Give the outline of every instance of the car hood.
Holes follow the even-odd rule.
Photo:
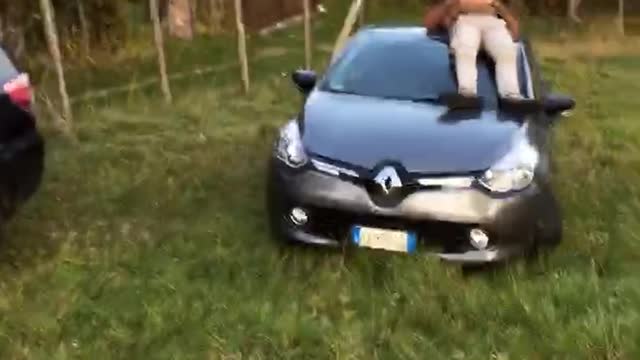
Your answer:
[[[316,91],[308,97],[303,110],[301,128],[304,146],[311,155],[323,157],[367,169],[372,169],[384,162],[395,162],[403,165],[408,172],[439,174],[465,173],[486,170],[507,153],[516,136],[524,136],[524,121],[490,109],[475,112],[461,111],[452,112],[445,106],[435,103],[392,100]]]

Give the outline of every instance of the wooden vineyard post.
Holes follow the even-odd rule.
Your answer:
[[[77,7],[79,20],[80,24],[82,44],[82,49],[85,56],[89,56],[90,44],[90,35],[89,24],[87,19],[83,2],[85,0],[76,0]]]
[[[363,0],[362,3],[361,10],[360,8],[358,19],[358,27],[360,27],[364,26],[366,20],[365,17],[366,13],[367,5],[365,0]]]
[[[210,20],[209,18],[211,28],[214,32],[218,32],[222,30],[223,26],[224,9],[224,0],[209,0],[209,12]]]
[[[581,23],[581,19],[578,15],[578,10],[582,1],[583,0],[568,0],[567,13],[569,19],[572,21],[576,23]]]
[[[333,61],[345,44],[355,25],[358,19],[358,16],[362,8],[363,0],[354,0],[345,19],[343,27],[339,35],[335,44],[332,56],[332,61]]]
[[[625,33],[625,1],[623,0],[618,0],[618,14],[619,30],[624,37]]]
[[[310,70],[312,67],[312,53],[313,49],[312,40],[312,35],[311,12],[311,7],[310,0],[303,0],[304,6],[304,21],[305,43],[305,65],[307,70]]]
[[[244,93],[248,93],[250,89],[250,85],[249,72],[246,39],[245,29],[243,21],[242,6],[242,0],[235,0],[235,14],[237,31],[238,43],[238,49],[239,59],[241,70],[241,75],[243,86]]]
[[[160,23],[158,3],[158,0],[149,0],[149,3],[154,32],[154,40],[158,58],[159,73],[161,82],[161,87],[165,100],[169,105],[172,101],[172,96],[168,79],[166,62],[164,48],[164,42],[161,24]]]
[[[70,129],[73,123],[72,112],[64,75],[64,71],[62,63],[62,59],[60,50],[58,36],[55,24],[54,12],[50,0],[40,0],[40,4],[42,15],[44,19],[44,29],[50,54],[53,59],[58,80],[59,90],[62,102],[63,110],[63,116],[67,127]]]

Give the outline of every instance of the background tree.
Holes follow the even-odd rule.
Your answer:
[[[60,95],[63,107],[63,113],[64,119],[68,127],[70,127],[72,123],[72,113],[69,98],[67,91],[66,84],[60,51],[57,31],[55,23],[54,12],[50,0],[40,0],[40,5],[44,22],[44,28],[50,53],[54,63],[58,80]]]
[[[158,0],[149,0],[149,7],[153,25],[154,33],[154,39],[158,60],[159,73],[161,82],[161,87],[166,103],[172,103],[172,96],[169,83],[166,65],[163,36],[158,5]]]
[[[78,17],[80,25],[81,37],[82,48],[84,55],[88,55],[90,50],[90,36],[91,38],[89,27],[89,23],[87,17],[86,18],[85,6],[84,4],[85,0],[76,0],[77,7],[78,13]]]
[[[241,70],[241,75],[243,86],[244,93],[248,93],[250,87],[250,83],[248,61],[246,42],[245,25],[244,27],[243,13],[242,0],[235,0],[234,5],[238,42],[238,51]]]
[[[168,10],[169,32],[172,36],[188,40],[193,39],[193,9],[190,0],[168,0]]]
[[[223,20],[225,13],[225,0],[209,0],[209,24],[212,31],[217,32],[221,31],[223,27]]]
[[[582,0],[568,0],[568,7],[567,5],[568,11],[568,15],[569,19],[577,23],[581,23],[581,21],[582,21],[578,15],[578,10],[581,4]]]

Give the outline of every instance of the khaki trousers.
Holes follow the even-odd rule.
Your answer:
[[[493,58],[496,64],[496,77],[498,92],[501,97],[521,97],[519,85],[517,66],[517,54],[518,48],[506,26],[505,21],[493,15],[471,14],[459,15],[451,30],[451,48],[455,56],[457,78],[459,87],[459,93],[467,95],[476,95],[478,78],[477,67],[477,55],[481,47]]]

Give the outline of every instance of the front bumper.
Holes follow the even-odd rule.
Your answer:
[[[341,246],[347,243],[351,227],[355,225],[371,226],[394,229],[411,230],[417,233],[420,247],[435,249],[435,253],[444,260],[462,263],[483,263],[503,260],[529,247],[533,243],[534,224],[538,214],[545,211],[541,197],[542,189],[535,183],[525,190],[516,194],[497,197],[477,188],[454,189],[419,189],[410,193],[395,206],[387,207],[377,205],[371,198],[365,186],[361,184],[311,169],[293,170],[273,160],[269,177],[269,207],[273,227],[288,239],[309,244],[329,246]],[[468,237],[472,228],[480,228],[490,234],[490,245],[481,251],[471,247]],[[294,206],[305,209],[309,215],[309,222],[302,226],[295,225],[289,218],[288,214]]]

